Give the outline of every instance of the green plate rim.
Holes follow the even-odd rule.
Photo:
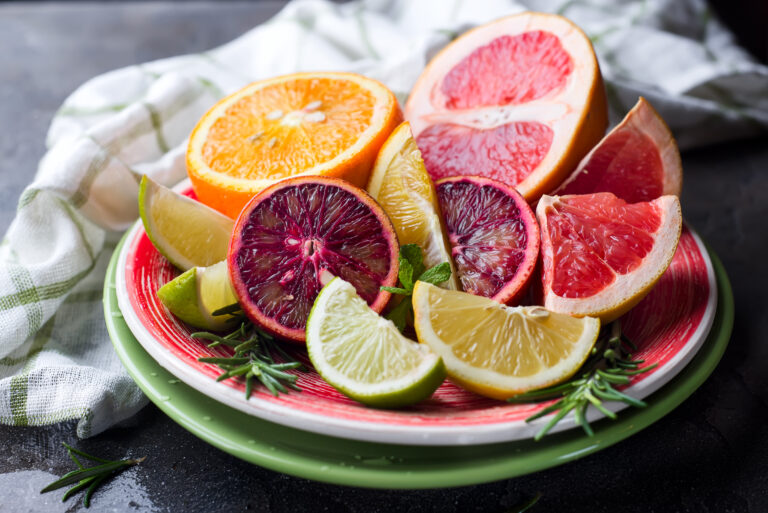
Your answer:
[[[576,428],[548,436],[539,442],[529,440],[470,446],[421,446],[374,443],[331,437],[274,424],[239,411],[218,402],[182,383],[151,358],[132,335],[118,308],[115,285],[116,266],[120,250],[127,240],[123,237],[113,255],[106,274],[103,303],[107,328],[118,356],[135,382],[160,409],[185,429],[214,446],[239,458],[272,470],[304,478],[340,485],[393,489],[415,489],[463,486],[511,478],[566,463],[606,448],[638,432],[670,412],[694,392],[714,370],[728,345],[734,322],[734,304],[731,287],[725,269],[716,254],[704,243],[711,258],[718,289],[718,306],[711,330],[705,342],[689,364],[667,384],[646,399],[648,408],[623,410],[616,421],[605,419],[592,424],[596,435],[590,438]]]

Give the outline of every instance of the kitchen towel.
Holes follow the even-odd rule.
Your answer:
[[[362,1],[340,4],[319,0],[296,0],[267,22],[223,46],[204,53],[175,57],[120,69],[92,79],[75,91],[54,116],[47,138],[48,151],[41,160],[34,181],[22,192],[17,214],[0,245],[0,423],[15,425],[40,425],[78,418],[77,435],[89,437],[135,414],[147,401],[123,368],[111,346],[104,322],[101,301],[105,267],[122,232],[136,220],[138,182],[144,173],[169,186],[185,178],[184,155],[186,139],[197,120],[218,98],[252,81],[276,75],[307,70],[341,70],[361,73],[385,82],[403,102],[422,69],[436,51],[470,27],[528,9],[562,14],[581,26],[593,42],[605,79],[613,123],[622,118],[641,94],[651,101],[669,124],[683,149],[768,131],[768,70],[735,44],[733,36],[717,21],[703,0],[657,0],[635,1],[595,0],[476,0]]]

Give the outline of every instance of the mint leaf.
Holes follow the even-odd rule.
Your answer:
[[[404,259],[408,261],[413,271],[412,276],[412,282],[415,282],[424,271],[422,251],[420,247],[416,244],[407,244],[400,247],[400,260]]]
[[[449,279],[451,275],[451,270],[449,262],[443,262],[423,272],[418,279],[421,281],[427,282],[435,285],[439,285]]]
[[[408,318],[411,314],[412,310],[412,305],[410,297],[405,298],[396,306],[386,314],[386,318],[390,319],[396,326],[400,332],[404,331]]]
[[[401,256],[399,259],[399,279],[401,284],[403,288],[407,290],[409,294],[412,292],[414,280],[413,281],[414,270],[411,263],[405,258]]]
[[[405,288],[395,287],[381,286],[380,289],[381,290],[390,292],[394,294],[409,296],[412,294],[412,290],[404,289]]]

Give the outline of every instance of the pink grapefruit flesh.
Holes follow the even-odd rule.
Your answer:
[[[491,298],[501,303],[510,304],[516,302],[525,293],[537,261],[540,241],[538,226],[534,214],[522,196],[510,186],[484,177],[454,177],[437,181],[436,188],[439,202],[445,220],[452,256],[462,288],[466,292]]]
[[[675,252],[682,226],[682,219],[679,202],[676,196],[668,195],[648,202],[628,203],[609,192],[557,197],[543,196],[536,209],[542,235],[542,279],[545,307],[562,313],[597,316],[607,323],[627,311],[645,296],[667,268]]]
[[[228,253],[228,266],[235,293],[246,315],[257,324],[280,337],[299,342],[304,342],[306,321],[315,299],[321,288],[337,275],[352,284],[359,295],[377,312],[382,311],[391,294],[380,290],[380,286],[395,286],[397,280],[399,247],[393,226],[384,212],[366,192],[340,179],[311,176],[283,180],[266,189],[250,200],[236,221]]]
[[[405,115],[411,126],[428,171],[434,180],[452,176],[485,176],[513,186],[531,202],[558,185],[603,135],[607,124],[607,109],[600,71],[589,40],[578,28],[563,17],[538,13],[526,13],[500,19],[467,32],[449,45],[431,61],[415,85],[406,106]]]
[[[556,195],[585,194],[600,192],[610,192],[630,203],[652,200],[666,194],[680,195],[682,185],[682,167],[678,147],[669,129],[660,116],[642,96],[635,106],[627,115],[582,161],[577,168],[555,192]]]

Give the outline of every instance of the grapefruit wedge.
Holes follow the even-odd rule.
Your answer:
[[[630,204],[610,193],[596,193],[587,195],[543,196],[538,204],[536,212],[541,229],[543,304],[548,310],[578,316],[598,316],[603,323],[611,322],[625,313],[640,301],[652,288],[668,267],[675,253],[681,232],[682,218],[679,200],[676,196],[666,195],[651,201]]]
[[[675,140],[667,125],[651,105],[641,96],[637,103],[620,124],[602,139],[579,164],[577,168],[555,192],[556,195],[585,194],[600,192],[610,192],[630,203],[652,200],[660,196],[669,194],[679,196],[682,188],[682,168],[680,154]]]
[[[434,180],[461,175],[477,175],[494,179],[515,187],[529,201],[534,201],[543,194],[557,187],[594,145],[603,137],[607,124],[607,105],[598,63],[589,40],[581,30],[563,17],[538,13],[525,13],[504,18],[471,30],[443,49],[429,64],[418,80],[406,104],[405,115],[411,125],[428,171]]]

